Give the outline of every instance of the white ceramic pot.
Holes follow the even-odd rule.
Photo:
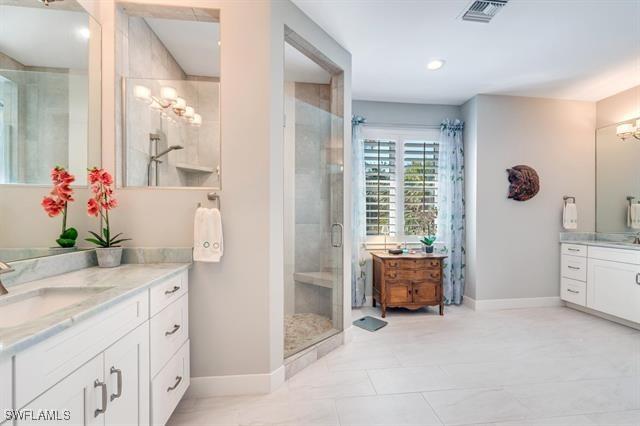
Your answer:
[[[98,262],[98,266],[102,268],[111,268],[119,266],[121,264],[123,248],[121,247],[111,247],[109,248],[96,248],[96,253]]]

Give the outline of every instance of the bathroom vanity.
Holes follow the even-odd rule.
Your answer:
[[[593,312],[602,314],[634,324],[640,325],[640,246],[635,246],[628,243],[601,241],[577,241],[561,243],[561,297],[570,307],[584,308]]]
[[[127,264],[115,269],[87,268],[9,287],[9,295],[0,297],[0,309],[12,315],[0,317],[0,423],[19,425],[43,423],[42,416],[59,419],[54,424],[131,425],[165,424],[189,385],[188,280],[188,264]],[[6,420],[6,410],[18,410],[23,418]]]

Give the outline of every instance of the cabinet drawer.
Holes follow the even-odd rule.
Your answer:
[[[187,293],[152,318],[150,322],[150,364],[151,378],[157,373],[185,342],[188,338],[188,293]]]
[[[395,260],[393,259],[385,261],[385,269],[434,269],[432,268],[440,269],[440,260],[434,259],[425,258],[423,259],[399,259]]]
[[[588,250],[589,258],[615,262],[620,263],[625,263],[637,265],[640,265],[640,251],[629,249],[620,249],[604,247],[590,246]]]
[[[587,257],[580,257],[569,255],[561,255],[561,271],[562,277],[573,279],[573,280],[586,281],[587,273]]]
[[[20,353],[15,356],[15,385],[14,402],[17,407],[22,407],[34,398],[58,382],[122,337],[148,319],[148,293],[145,291],[129,300],[118,304],[106,311],[71,327],[58,335],[48,339]]]
[[[189,386],[190,382],[189,347],[189,341],[187,341],[153,380],[151,386],[151,424],[156,425],[165,425],[171,415]]]
[[[563,243],[561,246],[561,253],[563,254],[575,256],[586,257],[587,255],[587,246],[583,245],[575,244],[569,244]]]
[[[150,291],[150,316],[154,316],[172,302],[178,299],[188,291],[188,272],[184,272],[176,276],[170,278],[154,287]]]
[[[389,269],[385,271],[385,278],[389,279],[412,280],[430,280],[439,282],[441,274],[440,268],[435,269]]]
[[[561,280],[561,299],[582,306],[586,306],[586,283],[563,277]]]

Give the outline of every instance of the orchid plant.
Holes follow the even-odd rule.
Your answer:
[[[88,170],[88,178],[93,196],[88,200],[87,207],[88,215],[101,218],[104,225],[102,229],[102,235],[94,232],[90,231],[94,238],[88,238],[85,240],[103,248],[119,247],[119,244],[130,239],[120,238],[122,232],[112,237],[109,219],[109,211],[116,208],[118,204],[117,200],[114,196],[114,192],[112,186],[114,182],[112,175],[105,170],[94,166],[93,168]]]
[[[49,217],[55,217],[62,214],[62,231],[59,237],[56,241],[59,246],[65,248],[70,248],[75,246],[78,233],[74,227],[67,228],[67,215],[69,203],[75,201],[73,197],[73,190],[70,185],[75,181],[75,177],[62,167],[56,166],[51,171],[51,179],[53,184],[53,188],[49,196],[45,196],[42,201],[41,205]]]

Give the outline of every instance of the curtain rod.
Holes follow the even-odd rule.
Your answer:
[[[411,124],[391,123],[369,122],[365,122],[364,125],[374,127],[388,127],[407,128],[430,129],[435,129],[440,130],[441,125],[433,125]]]

